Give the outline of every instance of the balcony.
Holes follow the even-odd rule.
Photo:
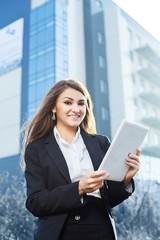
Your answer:
[[[141,92],[139,95],[141,98],[150,103],[160,108],[160,96],[159,96],[153,92],[151,91],[147,91],[149,92]]]
[[[137,49],[135,51],[141,55],[153,64],[159,68],[160,68],[160,56],[156,54],[154,50],[148,45],[145,46]]]
[[[156,72],[152,67],[148,67],[144,68],[138,71],[138,74],[142,76],[144,78],[155,84],[159,87],[160,87],[160,72]]]
[[[146,146],[142,148],[142,154],[149,156],[160,158],[160,146],[156,146],[152,145],[154,146]]]
[[[143,117],[141,120],[141,122],[147,125],[155,128],[159,130],[160,130],[160,119],[155,116],[152,116],[148,117]]]

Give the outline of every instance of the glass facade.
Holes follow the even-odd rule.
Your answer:
[[[30,14],[30,19],[29,54],[29,69],[28,92],[28,119],[30,119],[33,115],[37,109],[44,95],[55,82],[66,77],[68,73],[67,46],[67,20],[66,22],[67,15],[66,8],[66,4],[60,0],[55,1],[53,0],[47,2],[32,10]]]

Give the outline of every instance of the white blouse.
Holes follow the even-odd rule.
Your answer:
[[[85,144],[84,143],[83,139],[80,133],[80,128],[78,128],[78,130],[74,139],[71,144],[68,144],[60,135],[60,134],[55,126],[53,130],[55,138],[63,154],[67,164],[70,176],[72,182],[74,182],[78,181],[86,175],[90,173],[94,172],[94,170],[92,162],[89,154]],[[99,189],[91,193],[87,193],[87,195],[91,195],[96,197],[101,198]]]

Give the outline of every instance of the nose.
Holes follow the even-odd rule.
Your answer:
[[[80,109],[78,104],[73,104],[72,107],[72,111],[78,113],[80,112]]]

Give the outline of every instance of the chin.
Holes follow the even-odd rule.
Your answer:
[[[77,123],[71,123],[67,125],[74,128],[75,128],[79,127],[81,123],[79,122]]]

